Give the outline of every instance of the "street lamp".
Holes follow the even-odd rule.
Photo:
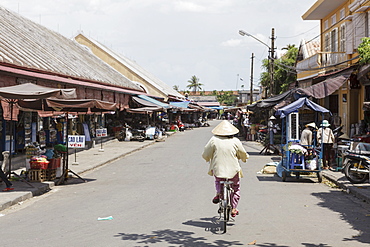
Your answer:
[[[270,77],[270,81],[269,96],[272,96],[274,92],[273,93],[274,85],[274,39],[275,41],[274,32],[274,28],[272,28],[271,46],[268,45],[264,42],[252,35],[248,33],[243,30],[239,30],[239,34],[243,36],[246,36],[251,37],[259,42],[269,48],[269,57],[268,57],[270,61],[269,71]]]

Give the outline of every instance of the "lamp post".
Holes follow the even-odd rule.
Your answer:
[[[274,43],[275,39],[274,34],[274,28],[272,28],[271,46],[268,45],[264,42],[252,35],[242,30],[239,30],[239,34],[243,36],[246,36],[254,38],[256,40],[264,45],[269,48],[269,57],[270,63],[269,69],[270,79],[269,96],[271,96],[273,95],[275,90],[274,89]]]

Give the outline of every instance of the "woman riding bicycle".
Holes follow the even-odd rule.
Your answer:
[[[207,162],[210,162],[209,170],[208,174],[215,177],[216,196],[212,199],[213,203],[217,204],[221,197],[222,188],[221,187],[220,181],[228,180],[233,181],[232,187],[233,191],[231,194],[231,203],[232,207],[231,216],[234,217],[239,213],[237,207],[240,197],[240,185],[239,178],[244,177],[239,163],[239,159],[245,162],[249,155],[245,150],[240,140],[234,136],[240,131],[226,120],[224,120],[211,131],[214,135],[205,146],[202,156]]]

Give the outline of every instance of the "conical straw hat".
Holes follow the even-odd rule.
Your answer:
[[[222,122],[215,127],[212,131],[212,132],[214,135],[223,136],[231,136],[237,134],[239,131],[236,127],[231,124],[228,120],[223,120]]]

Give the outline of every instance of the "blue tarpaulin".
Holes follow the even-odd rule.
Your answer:
[[[136,95],[140,98],[147,101],[159,106],[165,108],[170,108],[170,105],[159,101],[155,99],[145,95]]]
[[[306,106],[312,110],[318,112],[326,113],[330,113],[331,116],[331,111],[309,100],[308,98],[304,97],[302,98],[301,98],[288,105],[277,110],[275,114],[276,116],[280,116],[280,118],[284,118],[291,113],[296,111],[301,108],[301,107]]]
[[[188,108],[188,106],[190,102],[191,101],[186,101],[184,102],[170,102],[170,106],[171,105],[182,108]]]

